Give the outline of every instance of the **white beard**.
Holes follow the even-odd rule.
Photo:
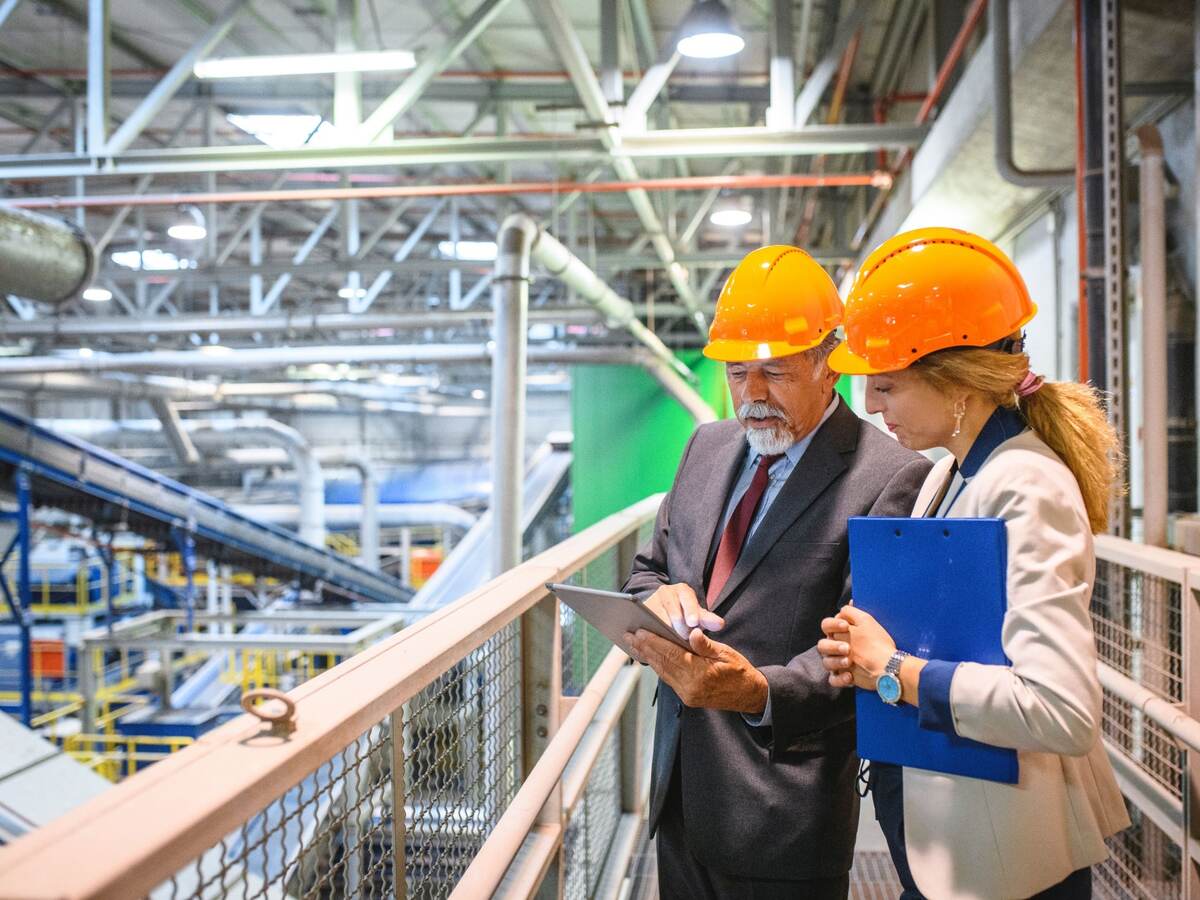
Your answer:
[[[763,455],[775,455],[782,454],[795,442],[789,431],[779,427],[769,429],[753,428],[746,428],[747,440],[751,448],[756,452]]]
[[[776,455],[785,452],[795,441],[789,427],[778,426],[768,429],[748,427],[743,424],[748,443],[755,452],[764,455]],[[764,418],[773,416],[781,419],[787,424],[787,417],[783,411],[764,402],[745,403],[738,409],[738,417],[743,423],[748,419]]]

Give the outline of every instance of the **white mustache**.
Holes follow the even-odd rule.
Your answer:
[[[774,417],[779,418],[786,426],[791,424],[785,412],[765,402],[758,401],[744,403],[738,408],[737,413],[739,419],[762,419]]]

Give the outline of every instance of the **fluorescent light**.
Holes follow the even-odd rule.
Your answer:
[[[105,302],[111,300],[113,295],[111,291],[105,288],[99,287],[89,287],[83,291],[82,296],[84,300],[95,302]]]
[[[338,290],[338,296],[343,299],[359,299],[366,296],[367,290],[363,288],[352,288],[348,287],[343,287]]]
[[[292,114],[240,114],[230,113],[226,117],[229,122],[273,149],[282,150],[294,149],[310,143],[330,143],[336,133],[333,125],[318,115]]]
[[[681,55],[693,58],[711,59],[728,57],[737,54],[744,48],[745,42],[740,36],[732,34],[714,33],[703,33],[681,39],[677,45],[677,50]]]
[[[700,0],[688,12],[680,29],[676,49],[681,55],[696,58],[710,59],[731,56],[741,51],[746,44],[737,31],[731,12],[718,0]]]
[[[476,400],[483,400],[486,396],[486,392],[482,389],[475,389],[471,391],[471,397]]]
[[[733,207],[715,210],[708,219],[712,224],[724,227],[740,227],[749,223],[753,218],[750,211],[743,209]]]
[[[93,350],[88,347],[81,347],[78,351],[78,356],[82,358],[91,358],[93,355]]]
[[[411,51],[399,50],[369,51],[253,56],[216,58],[199,61],[193,66],[196,78],[209,79],[255,77],[277,77],[295,75],[350,72],[393,71],[412,69],[415,65],[415,56]]]
[[[195,260],[178,258],[175,254],[158,249],[149,249],[139,253],[137,250],[119,251],[113,252],[110,257],[113,263],[129,269],[147,271],[174,271],[195,268]]]
[[[168,236],[177,240],[188,241],[195,241],[202,240],[207,236],[207,231],[204,226],[191,222],[180,222],[170,226],[167,231]]]
[[[440,241],[438,247],[443,256],[460,260],[475,261],[486,261],[495,260],[497,255],[497,244],[492,241],[460,241],[456,243],[451,241]]]
[[[232,349],[226,346],[218,344],[208,344],[201,347],[199,352],[215,356],[226,355],[233,353]]]

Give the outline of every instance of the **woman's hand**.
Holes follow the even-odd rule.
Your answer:
[[[868,690],[874,690],[878,677],[885,671],[887,664],[896,650],[895,643],[887,631],[868,613],[851,605],[842,607],[837,616],[822,620],[822,630],[827,636],[816,645],[826,668],[830,673],[830,684],[836,687],[856,686]]]

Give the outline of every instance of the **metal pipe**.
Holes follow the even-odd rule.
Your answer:
[[[1200,723],[1169,701],[1105,664],[1097,663],[1097,675],[1102,686],[1161,726],[1170,737],[1193,752],[1200,752]]]
[[[601,182],[559,182],[473,183],[382,185],[362,187],[335,187],[287,190],[146,193],[20,198],[6,201],[7,206],[24,209],[43,209],[172,206],[183,204],[220,204],[342,201],[360,199],[385,199],[409,197],[435,197],[580,193],[621,193],[633,190],[660,191],[773,189],[787,187],[828,187],[869,186],[883,188],[891,185],[891,176],[883,171],[823,175],[801,174],[775,175],[726,175],[680,177]]]
[[[1168,491],[1167,406],[1167,326],[1166,317],[1167,289],[1163,141],[1155,125],[1147,124],[1137,130],[1141,152],[1139,220],[1140,228],[1142,322],[1142,396],[1143,484],[1143,541],[1154,546],[1167,546]]]
[[[476,524],[476,517],[459,507],[446,503],[375,503],[376,533],[380,527],[436,526],[453,528],[467,531]],[[264,504],[246,503],[233,506],[236,511],[259,522],[293,527],[300,521],[301,513],[298,504]],[[324,508],[325,524],[328,529],[361,528],[366,531],[365,520],[368,515],[365,504],[326,504]],[[378,562],[371,566],[369,559],[366,565],[378,571]],[[362,541],[363,555],[366,556],[367,543]]]
[[[531,249],[540,232],[536,224],[522,213],[504,219],[497,236],[497,256],[492,284],[494,314],[491,394],[492,412],[492,510],[493,517],[492,576],[496,577],[519,564],[522,556],[521,493],[524,464],[526,341]]]
[[[357,520],[360,534],[360,561],[368,568],[379,571],[380,526],[379,478],[375,467],[365,453],[358,453],[351,451],[345,451],[329,461],[343,464],[357,470],[360,475],[360,500],[361,518]],[[330,511],[326,509],[326,524],[329,525]]]
[[[615,292],[563,244],[525,215],[519,213],[505,221],[501,230],[519,228],[530,235],[527,252],[548,270],[550,275],[561,280],[598,311],[610,328],[622,327],[626,329],[655,356],[687,378],[692,378],[691,372],[671,352],[654,333],[645,328],[637,318],[632,303]]]
[[[993,54],[994,154],[997,171],[1007,182],[1023,187],[1046,188],[1070,187],[1074,182],[1075,168],[1030,170],[1020,169],[1013,157],[1013,133],[1010,30],[1010,0],[990,0],[989,21]]]
[[[13,294],[23,298],[61,304],[78,296],[90,283],[95,273],[96,260],[92,245],[87,236],[73,224],[4,205],[0,205],[0,294]]]
[[[299,431],[278,421],[267,419],[215,419],[198,422],[188,421],[186,426],[193,437],[203,438],[207,435],[218,435],[224,437],[256,437],[283,446],[292,462],[298,477],[300,515],[299,534],[301,539],[316,547],[324,547],[326,530],[324,494],[325,490],[323,471],[308,441]]]

